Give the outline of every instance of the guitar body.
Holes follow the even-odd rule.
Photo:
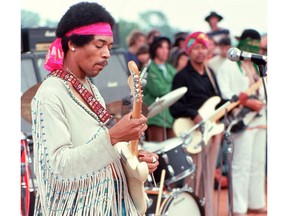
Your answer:
[[[207,145],[211,137],[220,133],[223,132],[225,127],[223,123],[216,123],[212,121],[208,120],[207,119],[204,125],[204,132],[203,136],[204,144]],[[176,119],[173,125],[173,129],[176,136],[180,136],[187,131],[192,128],[195,124],[192,119],[187,117],[188,118],[180,118]],[[216,105],[221,101],[221,100],[219,96],[215,96],[210,98],[202,105],[198,111],[202,118],[205,119],[209,117],[215,110]],[[188,152],[192,154],[196,154],[202,151],[202,149],[201,143],[202,137],[201,130],[197,129],[192,132],[192,141],[188,144],[187,149]]]
[[[133,155],[130,150],[128,146],[128,143],[124,142],[120,142],[114,145],[118,153],[121,157],[121,159],[128,185],[129,192],[132,199],[137,210],[140,215],[144,215],[147,209],[147,202],[148,198],[146,193],[144,189],[144,184],[148,177],[149,173],[147,164],[144,162],[139,162],[137,156]]]
[[[147,195],[145,191],[144,183],[148,178],[149,173],[148,166],[146,162],[139,162],[138,157],[138,146],[139,140],[132,140],[128,142],[119,142],[115,144],[115,148],[120,156],[123,168],[126,176],[129,193],[132,199],[137,211],[139,215],[144,215],[147,209],[148,199]],[[140,78],[140,74],[137,66],[134,61],[128,61],[128,67],[131,74],[128,78],[128,84],[130,88],[134,99],[132,115],[132,119],[136,119],[141,117],[142,107],[142,92]]]

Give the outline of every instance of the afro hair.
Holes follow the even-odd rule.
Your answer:
[[[97,3],[93,2],[81,2],[71,6],[63,16],[59,22],[56,31],[56,36],[60,38],[64,37],[66,33],[78,27],[100,22],[105,22],[110,24],[111,28],[113,28],[115,24],[115,21],[111,14],[102,6]]]

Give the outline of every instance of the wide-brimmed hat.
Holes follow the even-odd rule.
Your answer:
[[[239,41],[244,40],[250,38],[248,39],[260,40],[261,38],[261,36],[258,31],[257,31],[253,29],[245,29],[242,33],[240,37],[239,36],[235,36],[235,38]]]
[[[223,18],[222,16],[217,13],[213,11],[211,12],[210,13],[205,19],[205,21],[209,22],[209,19],[212,17],[217,17],[220,22]]]

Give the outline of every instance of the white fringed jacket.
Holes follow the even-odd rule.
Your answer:
[[[57,77],[48,77],[41,85],[31,103],[32,119],[32,130],[34,153],[34,167],[37,180],[37,194],[35,204],[34,215],[103,215],[112,216],[117,215],[122,215],[122,208],[124,203],[127,215],[138,215],[128,191],[125,176],[119,157],[110,141],[108,130],[105,126],[101,125],[97,117],[90,109],[74,96],[67,82]],[[105,107],[105,103],[96,86],[92,85],[94,94],[99,102]]]

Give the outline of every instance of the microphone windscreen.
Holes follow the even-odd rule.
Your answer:
[[[234,61],[239,61],[240,59],[241,51],[237,48],[233,47],[231,48],[227,51],[226,56],[229,60]]]

